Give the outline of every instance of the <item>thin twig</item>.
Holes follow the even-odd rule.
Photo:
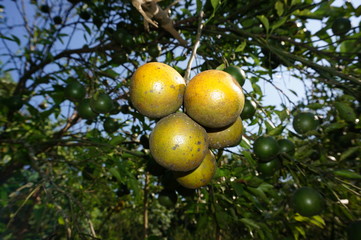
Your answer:
[[[187,68],[185,72],[185,76],[184,76],[186,83],[188,83],[190,79],[190,73],[192,65],[193,62],[197,53],[197,50],[199,46],[200,42],[201,33],[204,25],[202,22],[204,16],[204,12],[202,10],[199,15],[198,22],[198,27],[197,31],[196,40],[192,50],[192,54],[188,62]]]
[[[144,192],[143,209],[143,225],[144,239],[148,238],[149,218],[148,220],[148,200],[149,182],[149,175],[147,171],[145,174]]]

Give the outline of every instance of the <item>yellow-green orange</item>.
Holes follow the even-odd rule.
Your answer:
[[[218,149],[222,148],[235,146],[239,144],[242,138],[243,130],[243,125],[242,120],[239,116],[236,121],[234,123],[229,126],[219,129],[208,129],[207,131],[209,139],[209,147]]]
[[[207,70],[196,75],[189,83],[186,88],[184,98],[184,104],[188,115],[200,124],[206,127],[213,128],[219,128],[227,126],[235,122],[237,118],[243,110],[245,100],[243,92],[241,87],[235,79],[229,74],[223,71],[217,70]]]
[[[208,137],[205,129],[195,122],[184,113],[175,113],[163,118],[157,123],[150,136],[150,140],[149,144],[151,153],[156,162],[167,169],[175,171],[187,171],[192,170],[199,166],[201,163],[208,150]]]
[[[211,151],[209,149],[208,152],[199,167],[198,167],[194,170],[187,172],[174,172],[175,177],[178,182],[184,187],[192,189],[194,189],[202,187],[208,184],[212,179],[215,173],[216,169],[216,163],[215,158]]]
[[[130,98],[133,105],[140,113],[151,118],[161,118],[177,111],[181,105],[183,101],[185,86],[185,82],[182,76],[174,69],[168,65],[156,62],[151,62],[143,65],[136,70],[131,79],[130,86]]]

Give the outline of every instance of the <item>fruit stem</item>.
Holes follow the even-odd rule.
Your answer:
[[[202,30],[204,25],[202,22],[204,16],[204,12],[202,10],[199,15],[198,21],[198,25],[196,39],[192,49],[192,54],[188,62],[184,77],[187,85],[190,79],[190,73],[192,65],[197,53],[197,50],[200,44],[200,39]]]

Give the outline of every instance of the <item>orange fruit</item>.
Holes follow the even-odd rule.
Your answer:
[[[229,125],[235,122],[237,118],[243,110],[245,99],[242,89],[238,82],[228,73],[220,70],[208,70],[200,73],[190,80],[186,88],[184,98],[184,105],[188,115],[201,125],[211,128],[221,128]]]
[[[177,111],[182,104],[185,88],[185,81],[181,75],[174,69],[168,65],[156,62],[151,62],[143,65],[136,70],[131,79],[130,86],[130,99],[135,108],[142,114],[151,118],[161,118]]]
[[[215,158],[213,154],[209,149],[207,154],[200,165],[200,166],[193,170],[188,172],[174,172],[174,175],[176,179],[182,186],[190,189],[194,189],[199,188],[208,184],[212,179],[216,171],[216,162]]]
[[[195,122],[185,114],[180,112],[178,113],[172,114],[162,119],[158,122],[150,135],[149,148],[154,159],[157,163],[166,168],[173,171],[187,171],[192,170],[199,166],[201,163],[208,150],[208,137],[205,129]]]
[[[208,129],[207,131],[209,139],[209,147],[218,149],[222,148],[235,146],[239,144],[242,138],[243,130],[243,125],[242,120],[239,116],[236,121],[234,123],[229,126],[219,129]]]

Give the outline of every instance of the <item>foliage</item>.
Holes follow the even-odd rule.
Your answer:
[[[0,239],[269,239],[346,239],[347,225],[361,218],[360,202],[361,198],[360,174],[361,170],[361,105],[360,24],[355,22],[361,14],[361,7],[348,1],[336,7],[335,1],[289,0],[196,0],[185,0],[172,7],[171,17],[189,46],[184,47],[165,30],[152,28],[148,32],[144,30],[142,17],[129,1],[102,0],[32,1],[7,1],[0,6],[1,42],[0,95]],[[149,61],[158,61],[172,66],[187,79],[189,70],[193,76],[204,70],[239,66],[247,75],[244,86],[245,97],[257,103],[257,111],[251,119],[244,120],[244,135],[239,147],[215,150],[218,168],[210,185],[196,190],[183,189],[169,176],[168,172],[153,164],[146,140],[156,121],[140,115],[129,102],[129,80],[138,67]],[[257,159],[252,148],[254,141],[261,136],[272,136],[277,140],[286,138],[295,144],[295,154],[279,153],[277,157],[280,163],[271,174],[260,175]],[[65,99],[64,88],[75,79],[86,88],[86,100],[105,94],[118,104],[119,108],[83,119],[77,112],[79,103]],[[308,217],[298,214],[289,202],[295,190],[305,186],[314,188],[325,198],[325,210],[319,215]],[[293,116],[301,112],[313,112],[320,121],[319,127],[304,134],[296,133],[292,127]],[[158,200],[159,193],[165,189],[176,190],[178,199],[174,208],[165,208]],[[350,30],[334,36],[332,29],[334,21],[341,18],[353,19]],[[305,94],[299,89],[283,89],[281,79],[292,83],[301,82],[305,89]],[[103,124],[111,116],[118,124],[117,131],[104,130]],[[267,89],[276,89],[282,103],[269,101]],[[192,54],[192,46],[199,44],[194,65],[187,66]],[[158,3],[164,8],[171,4],[172,0],[165,0]]]

